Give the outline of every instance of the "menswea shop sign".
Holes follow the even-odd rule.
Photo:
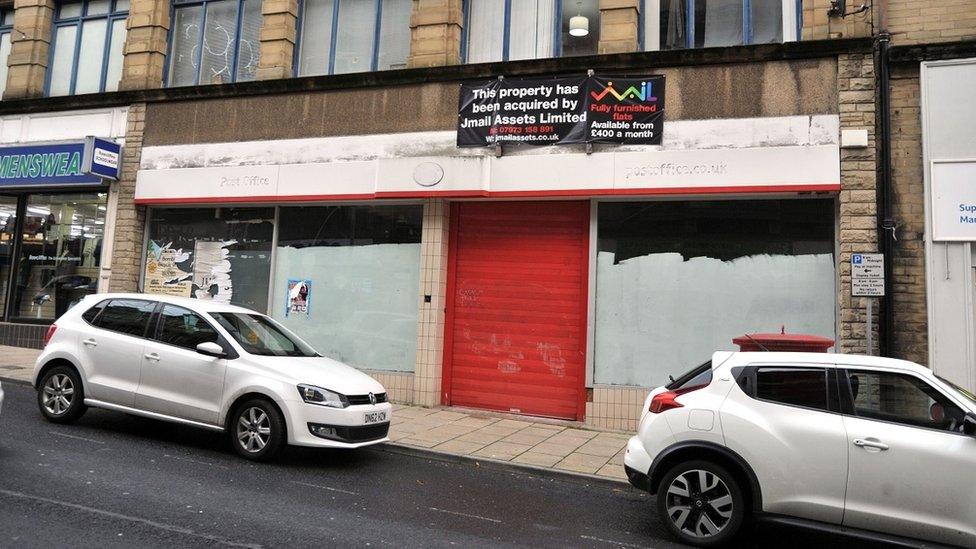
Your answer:
[[[497,79],[461,85],[457,142],[458,147],[479,147],[510,143],[537,145],[598,143],[660,145],[663,127],[665,81],[663,76],[637,78],[584,76],[586,77]]]
[[[103,178],[117,179],[120,164],[121,146],[111,141],[94,138],[89,138],[85,141],[44,145],[31,145],[0,148],[0,187],[29,186],[53,186],[103,183]]]

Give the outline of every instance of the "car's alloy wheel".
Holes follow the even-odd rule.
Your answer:
[[[729,524],[734,508],[733,500],[727,485],[714,473],[699,469],[694,469],[683,473],[674,478],[667,490],[667,513],[674,524],[679,530],[695,537],[711,537],[717,535]]]
[[[252,398],[235,407],[235,411],[229,418],[227,428],[232,445],[238,454],[248,459],[260,461],[266,461],[272,459],[284,445],[287,439],[286,425],[282,415],[278,408],[269,400],[262,398]]]
[[[239,417],[237,428],[237,436],[239,443],[246,452],[257,453],[263,450],[267,445],[271,438],[271,428],[269,416],[259,407],[251,407],[244,410]]]
[[[658,487],[657,498],[659,516],[673,534],[684,542],[701,546],[719,545],[728,541],[737,534],[747,514],[746,503],[738,481],[726,468],[710,461],[698,460],[676,465],[664,475]]]
[[[60,423],[67,423],[78,419],[85,411],[83,388],[77,373],[74,369],[66,366],[60,366],[50,369],[41,380],[38,392],[38,403],[42,413],[49,421]]]

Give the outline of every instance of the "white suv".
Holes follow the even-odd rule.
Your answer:
[[[44,349],[36,363],[32,377],[42,415],[52,422],[65,423],[79,419],[87,405],[227,432],[235,450],[244,457],[257,460],[271,459],[284,444],[319,447],[354,448],[386,441],[392,413],[383,386],[369,376],[349,366],[321,356],[299,338],[266,316],[244,308],[202,300],[135,294],[98,294],[89,296],[58,319],[48,330]]]
[[[656,495],[658,516],[680,541],[708,547],[729,541],[750,516],[828,530],[853,529],[868,537],[911,538],[976,548],[976,397],[916,364],[887,358],[833,354],[757,352],[716,352],[709,361],[647,396],[637,435],[629,440],[625,458],[626,471],[631,483]]]

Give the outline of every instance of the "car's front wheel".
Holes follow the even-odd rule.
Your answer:
[[[700,460],[678,464],[665,474],[658,487],[657,504],[659,517],[676,537],[686,543],[702,546],[716,546],[727,542],[733,538],[742,526],[747,511],[742,490],[736,478],[727,469],[713,462]]]
[[[45,373],[40,382],[38,393],[38,405],[44,417],[49,421],[56,423],[70,423],[81,417],[85,411],[83,386],[76,370],[67,366],[56,366]]]
[[[265,399],[255,398],[246,401],[237,406],[229,424],[229,431],[232,444],[239,455],[248,459],[259,461],[268,461],[272,459],[278,454],[285,443],[287,435],[284,420],[277,407]]]

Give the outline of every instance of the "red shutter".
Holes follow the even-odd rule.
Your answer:
[[[445,352],[445,404],[570,419],[583,419],[585,395],[585,363],[589,206],[587,202],[481,202],[455,204],[453,214]]]

